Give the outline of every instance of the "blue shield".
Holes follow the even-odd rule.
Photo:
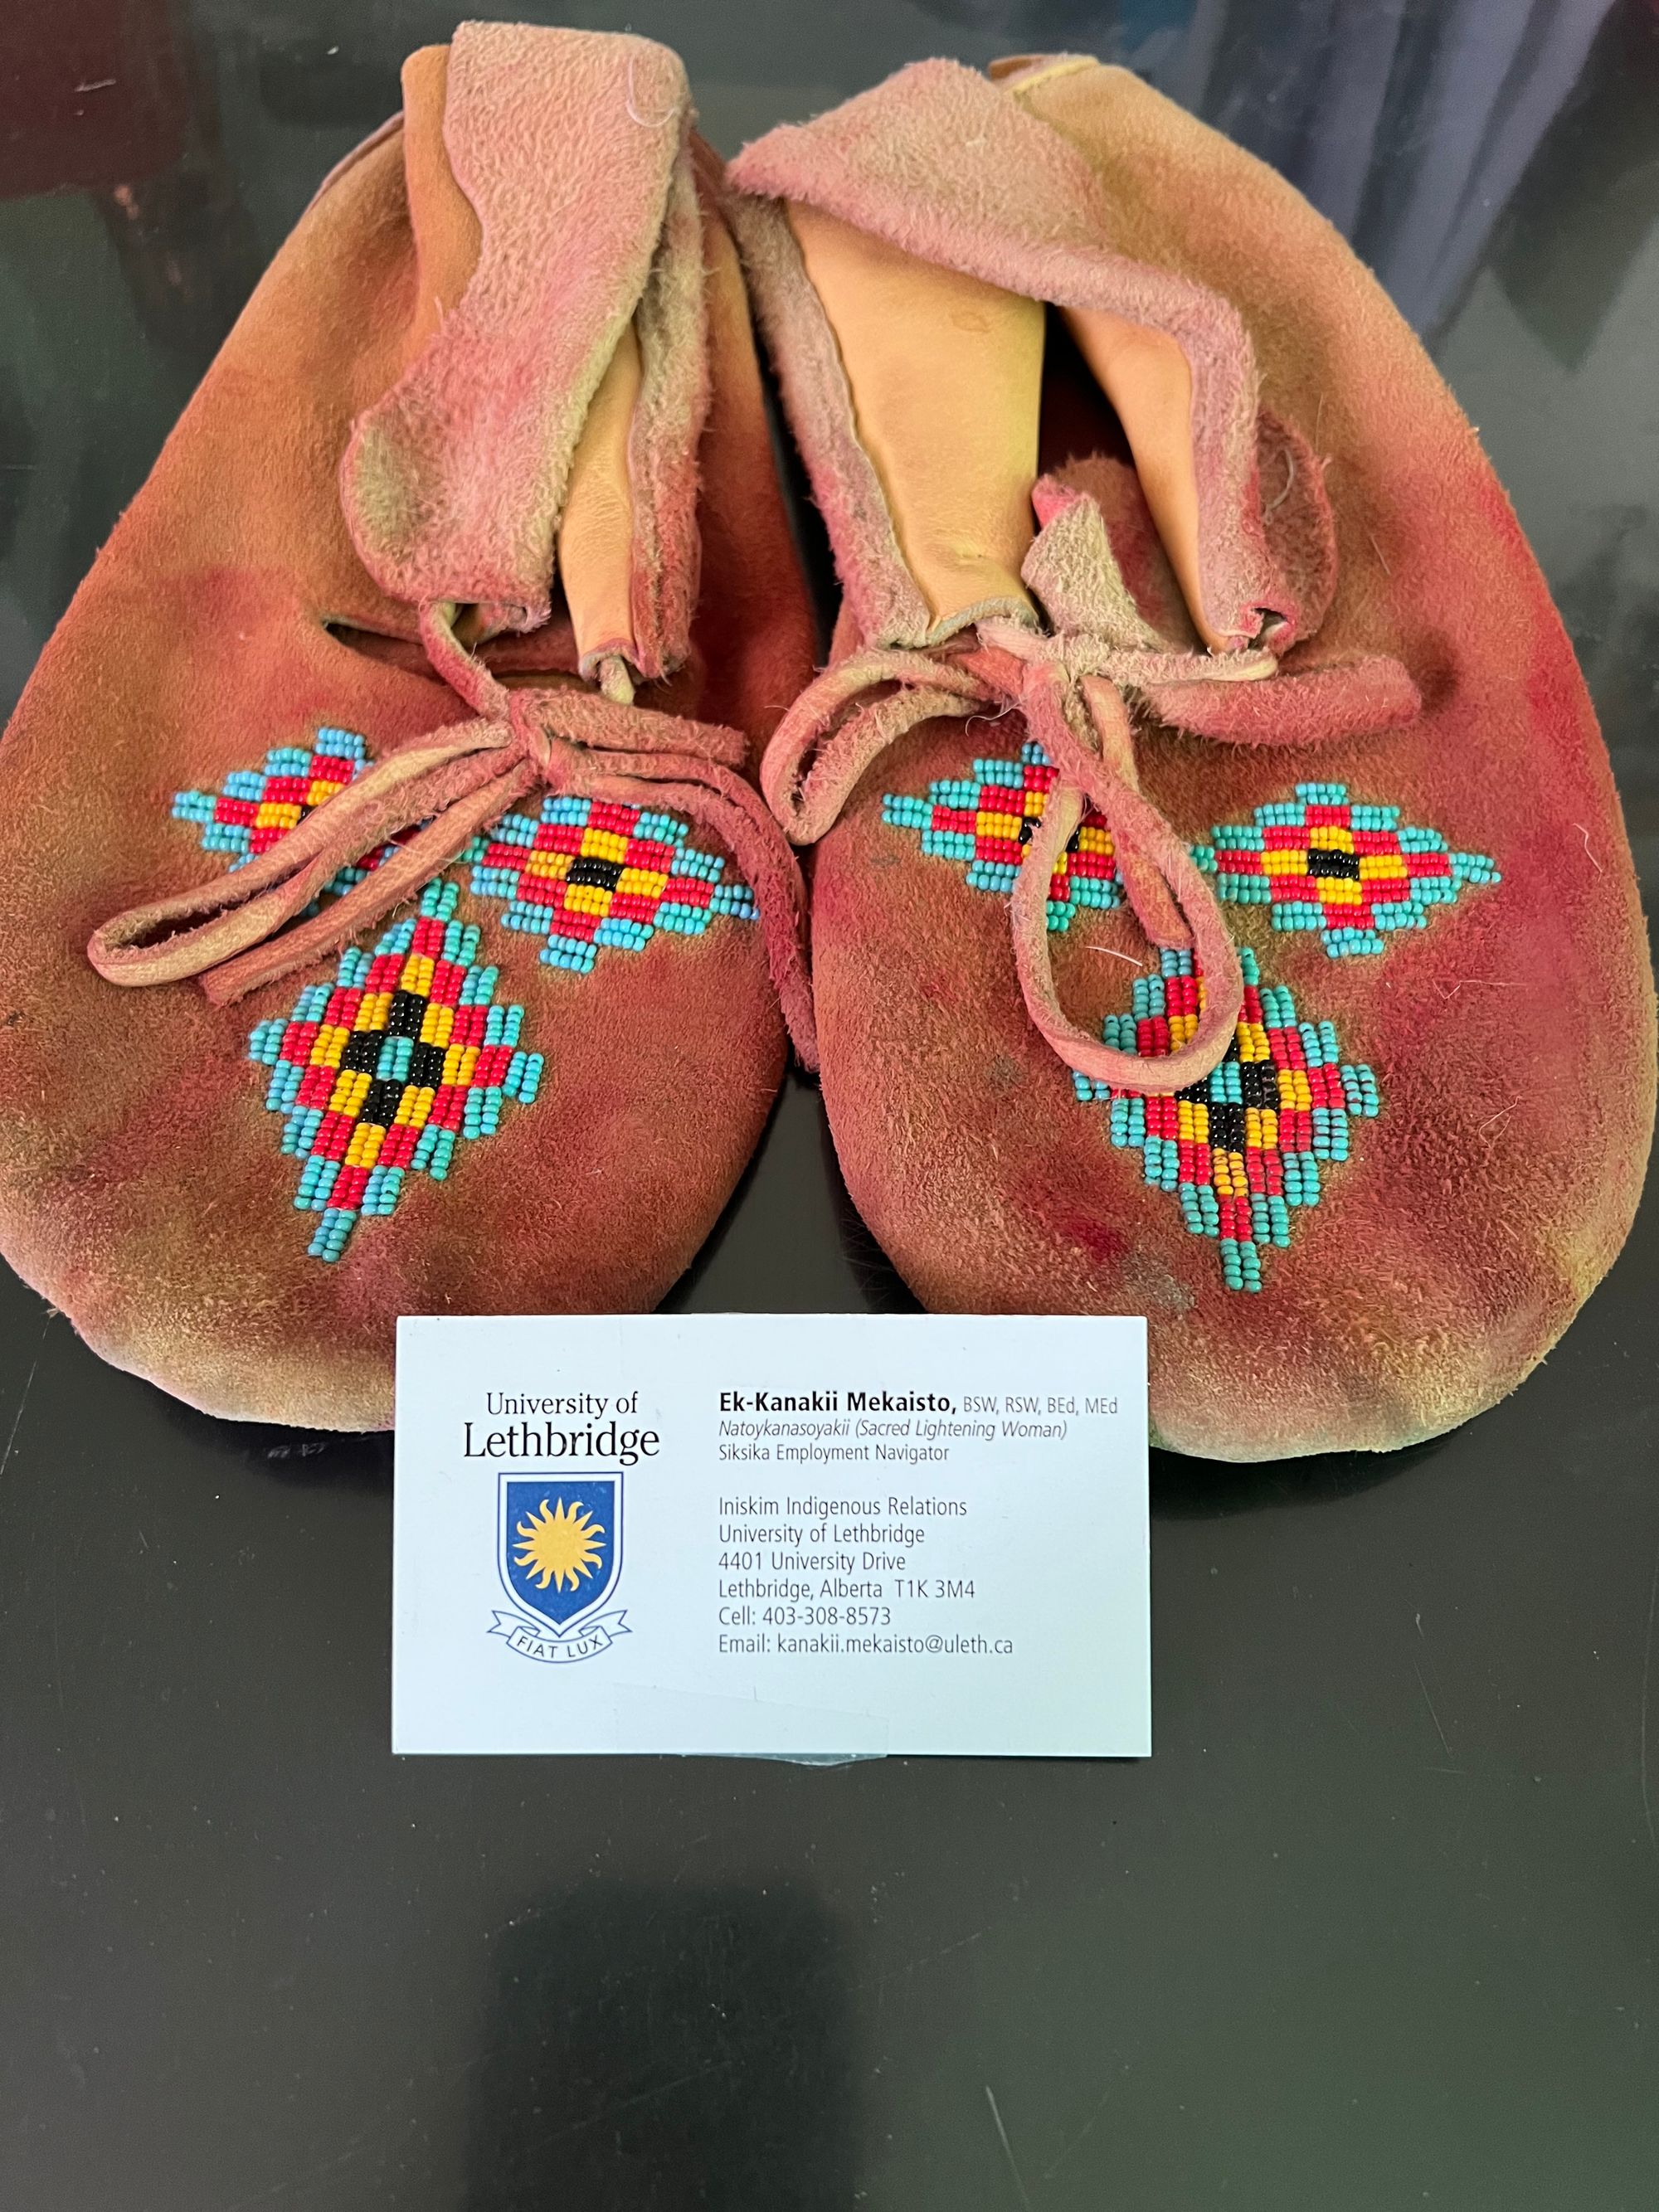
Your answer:
[[[541,1474],[504,1474],[501,1476],[498,1520],[498,1562],[502,1583],[520,1607],[559,1631],[599,1607],[615,1588],[621,1564],[621,1474],[573,1477]]]

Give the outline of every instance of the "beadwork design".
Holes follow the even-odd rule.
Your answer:
[[[369,765],[366,741],[362,736],[331,726],[319,727],[313,747],[277,747],[267,752],[262,769],[233,770],[217,792],[187,790],[175,794],[171,808],[173,818],[197,825],[203,849],[228,854],[233,870],[264,853],[296,828],[307,815],[356,778]],[[331,894],[343,894],[382,862],[393,848],[389,844],[359,863],[343,868],[327,887]]]
[[[473,893],[507,902],[502,926],[546,938],[542,960],[581,975],[591,972],[600,948],[640,951],[659,929],[699,936],[716,915],[754,921],[758,912],[749,885],[728,872],[726,862],[690,845],[689,825],[673,815],[587,798],[549,795],[538,817],[511,812],[469,849]]]
[[[1268,905],[1275,929],[1319,932],[1331,957],[1382,953],[1388,932],[1426,927],[1431,906],[1455,903],[1467,885],[1495,884],[1501,879],[1494,861],[1483,854],[1450,851],[1438,831],[1401,823],[1400,808],[1353,803],[1344,784],[1302,783],[1292,799],[1258,806],[1249,823],[1217,826],[1212,844],[1193,848],[1197,866],[1215,876],[1218,895],[1228,902]]]
[[[1289,988],[1264,983],[1253,952],[1239,949],[1246,993],[1235,1037],[1224,1060],[1205,1080],[1173,1095],[1139,1093],[1073,1073],[1079,1100],[1107,1104],[1112,1145],[1141,1150],[1146,1181],[1176,1194],[1189,1231],[1216,1239],[1228,1288],[1260,1291],[1265,1249],[1289,1245],[1293,1211],[1319,1204],[1327,1168],[1348,1158],[1351,1122],[1378,1115],[1378,1086],[1369,1066],[1343,1063],[1333,1024],[1302,1021]],[[1432,908],[1455,903],[1467,886],[1502,881],[1490,856],[1452,850],[1437,830],[1402,823],[1401,808],[1355,802],[1344,784],[1300,783],[1292,799],[1257,806],[1250,822],[1218,826],[1192,854],[1225,901],[1267,906],[1275,929],[1319,933],[1331,957],[1382,953],[1390,931],[1425,928]],[[983,891],[1009,895],[1056,774],[1036,744],[1027,742],[1018,758],[975,759],[970,777],[933,781],[926,796],[884,794],[883,821],[918,835],[922,853],[964,865],[967,882]],[[1136,981],[1132,1013],[1107,1018],[1103,1032],[1109,1046],[1149,1058],[1167,1056],[1192,1036],[1203,1004],[1203,984],[1188,952],[1160,951],[1158,973]],[[1121,902],[1109,830],[1094,811],[1087,812],[1049,886],[1048,928],[1065,932],[1082,908],[1111,908]]]
[[[1226,1058],[1206,1079],[1173,1095],[1142,1094],[1073,1073],[1079,1099],[1108,1104],[1112,1145],[1142,1150],[1146,1181],[1176,1194],[1189,1232],[1218,1239],[1224,1282],[1231,1291],[1260,1291],[1264,1249],[1289,1244],[1292,1211],[1320,1203],[1324,1169],[1348,1158],[1350,1121],[1376,1116],[1379,1094],[1370,1067],[1342,1063],[1334,1026],[1302,1021],[1289,988],[1263,983],[1253,952],[1241,947],[1245,1000]],[[1102,1034],[1109,1046],[1149,1058],[1167,1056],[1191,1038],[1203,1006],[1203,983],[1189,952],[1162,951],[1159,973],[1136,980],[1131,1014],[1107,1017]]]
[[[1011,895],[1027,845],[1044,810],[1057,773],[1036,744],[1027,741],[1018,758],[975,759],[970,777],[933,781],[926,798],[889,793],[883,799],[883,819],[890,826],[918,832],[923,854],[965,864],[967,883],[980,891]],[[1048,924],[1052,932],[1066,932],[1079,910],[1114,908],[1123,897],[1113,854],[1113,839],[1102,817],[1092,810],[1085,813],[1050,880]]]
[[[289,1017],[261,1022],[250,1036],[250,1057],[272,1070],[265,1104],[286,1118],[281,1149],[302,1162],[295,1207],[320,1216],[308,1250],[313,1258],[338,1261],[361,1217],[391,1214],[409,1171],[446,1179],[458,1140],[494,1134],[505,1098],[533,1103],[542,1073],[543,1057],[519,1047],[523,1007],[492,1004],[499,971],[475,964],[479,931],[453,920],[458,887],[441,880],[427,886],[417,911],[387,930],[371,955],[352,946],[341,956],[336,980],[302,990]]]

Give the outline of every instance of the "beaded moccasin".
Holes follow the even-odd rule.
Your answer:
[[[1156,1435],[1170,1447],[1230,1459],[1409,1443],[1489,1406],[1540,1359],[1620,1249],[1636,1202],[1653,1114],[1653,995],[1631,862],[1605,751],[1560,622],[1477,440],[1409,331],[1334,232],[1280,179],[1123,72],[1064,58],[992,72],[926,63],[809,125],[774,131],[733,165],[739,245],[845,591],[832,663],[779,728],[763,772],[769,799],[798,843],[813,844],[814,979],[824,1094],[840,1160],[858,1207],[921,1297],[938,1310],[1146,1314]]]
[[[103,1355],[213,1413],[337,1427],[386,1425],[399,1313],[643,1309],[663,1295],[705,1237],[754,1146],[784,1066],[787,1018],[810,1056],[796,866],[747,771],[778,710],[811,672],[811,626],[774,469],[738,260],[720,212],[719,166],[694,140],[680,64],[644,40],[472,23],[406,65],[404,114],[333,174],[276,261],[44,654],[0,750],[0,1246]]]

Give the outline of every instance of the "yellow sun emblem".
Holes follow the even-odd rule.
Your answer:
[[[523,1540],[514,1562],[541,1590],[576,1589],[582,1578],[592,1575],[602,1559],[601,1531],[580,1504],[568,1505],[562,1498],[554,1509],[544,1498],[535,1513],[516,1525],[515,1534]]]

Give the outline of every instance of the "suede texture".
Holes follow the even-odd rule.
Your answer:
[[[1139,1150],[1113,1147],[1104,1105],[1079,1103],[1070,1072],[1035,1032],[1018,988],[1007,904],[882,818],[884,793],[921,795],[980,757],[1017,757],[1026,731],[1018,715],[923,723],[873,763],[814,854],[812,927],[823,1091],[842,1170],[859,1210],[921,1299],[936,1311],[1139,1313],[1148,1317],[1154,1436],[1171,1449],[1229,1460],[1405,1446],[1446,1430],[1503,1397],[1546,1354],[1617,1253],[1632,1218],[1653,1128],[1654,984],[1620,810],[1581,676],[1540,575],[1475,435],[1403,321],[1335,233],[1277,175],[1121,70],[1068,64],[1017,79],[1022,123],[1091,166],[1098,234],[1066,248],[1118,256],[1225,296],[1251,338],[1266,409],[1257,433],[1267,538],[1321,634],[1294,648],[1273,685],[1195,684],[1140,700],[1135,743],[1141,787],[1183,837],[1197,842],[1306,782],[1334,783],[1497,863],[1501,883],[1473,884],[1375,957],[1330,957],[1317,934],[1275,930],[1264,907],[1228,905],[1226,918],[1306,1022],[1334,1024],[1343,1060],[1375,1070],[1381,1115],[1352,1122],[1351,1157],[1325,1168],[1322,1200],[1295,1214],[1289,1249],[1268,1251],[1260,1292],[1224,1288],[1214,1238],[1188,1232],[1174,1195],[1146,1182]],[[946,140],[940,111],[916,123],[895,94],[883,142],[842,112],[745,154],[738,173],[753,189],[801,192],[915,248],[930,235],[915,212]],[[1175,639],[1184,620],[1117,427],[1073,349],[1051,337],[1042,465],[1095,497],[1139,613]],[[1155,960],[1128,908],[1082,913],[1049,945],[1066,1011],[1093,1030]],[[1007,124],[978,184],[987,236],[1006,240],[1042,221],[1056,157],[1024,167]],[[1408,728],[1360,736],[1350,726],[1390,712],[1306,671],[1352,665],[1381,684],[1374,654],[1398,655],[1424,703]],[[1252,742],[1216,744],[1192,732],[1216,715]],[[1011,92],[955,95],[947,112],[962,117]],[[1074,531],[1052,541],[1057,562],[1082,558]],[[852,143],[860,153],[858,197],[842,189]],[[844,616],[837,651],[867,641]],[[1322,550],[1328,499],[1338,562]],[[938,249],[961,257],[959,222]],[[804,425],[809,465],[823,426]],[[911,106],[932,97],[908,71]]]
[[[441,139],[453,185],[477,219],[477,245],[465,288],[406,374],[356,421],[341,476],[347,512],[363,563],[391,594],[416,605],[442,600],[489,609],[501,627],[527,630],[548,621],[556,529],[577,440],[621,332],[637,313],[644,374],[630,459],[637,492],[635,573],[644,674],[657,678],[682,657],[695,578],[695,434],[705,402],[699,270],[701,235],[689,172],[680,160],[690,105],[682,65],[667,50],[641,39],[473,22],[458,31],[447,70]],[[426,300],[442,302],[457,252],[449,221],[439,232],[447,250]],[[681,589],[665,597],[662,579],[678,579]]]
[[[1257,390],[1255,363],[1239,315],[1221,290],[1194,284],[1171,264],[1139,259],[1112,239],[1112,212],[1085,153],[1028,110],[1020,100],[957,63],[933,61],[917,64],[807,126],[784,126],[745,149],[732,168],[741,191],[776,201],[801,200],[924,260],[936,260],[1006,289],[1072,308],[1103,312],[1161,334],[1180,345],[1192,376],[1192,446],[1206,622],[1218,638],[1249,639],[1270,615],[1268,642],[1296,635],[1297,610],[1268,553],[1255,496]],[[844,566],[858,566],[860,549],[843,534],[836,547]],[[1032,100],[1077,81],[1074,73],[1046,80]]]
[[[585,977],[539,963],[540,941],[500,927],[501,903],[470,895],[464,865],[447,870],[500,978],[495,1000],[525,1008],[523,1045],[546,1056],[539,1097],[506,1108],[498,1133],[459,1147],[447,1182],[411,1174],[390,1218],[362,1218],[337,1262],[307,1256],[313,1216],[295,1210],[297,1171],[246,1046],[256,1021],[289,1014],[301,984],[333,978],[333,958],[219,1009],[193,984],[115,989],[87,964],[88,933],[122,907],[218,877],[226,864],[168,812],[175,792],[213,788],[276,745],[310,746],[319,724],[362,732],[373,756],[468,714],[414,648],[416,610],[376,583],[352,544],[337,477],[354,425],[422,360],[423,294],[399,132],[389,130],[340,168],[283,247],[48,646],[0,748],[0,1248],[104,1357],[213,1413],[341,1429],[390,1423],[394,1322],[398,1314],[632,1310],[652,1306],[693,1258],[755,1147],[784,1066],[785,1037],[759,927],[736,919],[603,954]],[[686,204],[697,227],[701,299],[672,343],[708,330],[668,382],[705,391],[698,532],[668,520],[690,619],[681,665],[641,703],[733,725],[757,748],[811,665],[811,622],[775,471],[739,270],[720,212],[719,163],[698,147]],[[572,670],[574,641],[556,604],[544,629],[485,650],[496,670]],[[475,418],[470,463],[509,462],[521,419],[508,407],[499,447]],[[532,310],[557,317],[562,268],[540,270]],[[649,72],[635,74],[641,130],[659,113]]]

